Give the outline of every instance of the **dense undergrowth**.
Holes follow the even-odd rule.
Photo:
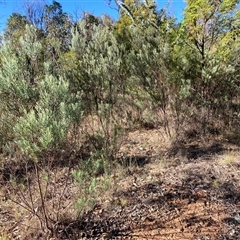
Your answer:
[[[130,22],[126,12],[122,11],[120,19],[115,23],[107,16],[98,17],[88,14],[76,22],[71,21],[67,14],[63,12],[60,4],[54,1],[43,8],[43,18],[36,20],[27,15],[14,14],[9,18],[0,49],[0,137],[2,185],[6,185],[11,193],[8,197],[15,202],[21,201],[21,207],[37,219],[44,234],[54,235],[68,208],[64,204],[68,195],[67,183],[72,180],[78,189],[76,196],[71,199],[77,207],[76,214],[71,217],[76,218],[94,205],[100,192],[105,191],[113,186],[116,179],[114,172],[120,163],[119,152],[122,143],[132,129],[141,128],[162,128],[171,138],[173,142],[182,141],[193,137],[201,139],[205,136],[223,135],[238,141],[236,132],[239,127],[239,82],[240,72],[239,11],[236,1],[229,0],[213,4],[209,1],[188,2],[182,21],[178,23],[163,10],[158,12],[155,5],[131,6],[133,15]],[[57,191],[56,170],[59,166],[64,167],[65,171],[62,192]],[[150,14],[141,17],[136,8],[143,8]],[[51,201],[52,195],[59,196],[57,200]],[[203,9],[202,13],[195,11],[196,7]]]

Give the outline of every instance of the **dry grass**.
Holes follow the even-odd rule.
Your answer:
[[[97,179],[100,184],[93,204],[86,207],[80,217],[76,205],[77,200],[81,195],[82,186],[74,184],[73,178],[64,186],[67,166],[55,167],[49,186],[51,190],[46,200],[49,212],[56,214],[54,206],[65,186],[67,190],[62,200],[58,218],[59,230],[58,235],[65,234],[65,239],[81,238],[84,234],[88,234],[92,239],[100,239],[106,236],[112,236],[108,239],[115,239],[122,234],[122,239],[150,239],[194,239],[201,236],[210,239],[219,239],[231,230],[231,226],[225,221],[233,219],[233,212],[239,208],[239,198],[237,190],[240,186],[240,177],[239,168],[240,160],[239,147],[233,144],[222,142],[215,143],[211,141],[203,143],[199,141],[189,142],[185,144],[173,145],[170,137],[161,130],[157,129],[137,129],[129,133],[121,145],[117,161],[109,174],[98,175]],[[17,196],[15,192],[8,188],[7,182],[2,181],[0,191],[1,219],[0,229],[1,235],[0,239],[22,239],[26,240],[35,238],[42,239],[46,237],[41,232],[38,218],[10,200],[13,199],[21,201]],[[37,204],[38,195],[36,185],[36,179],[32,178],[32,189],[36,191],[33,195],[34,200]],[[93,234],[93,230],[87,221],[94,222],[97,231]],[[110,219],[118,229],[117,234],[111,228]],[[71,234],[65,233],[65,229],[71,229]],[[235,234],[239,230],[235,226]]]

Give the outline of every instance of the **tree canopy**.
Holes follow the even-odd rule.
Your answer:
[[[73,22],[70,14],[66,13],[59,2],[55,1],[49,4],[34,5],[28,4],[26,14],[14,13],[8,18],[0,47],[0,153],[5,154],[1,160],[5,165],[14,160],[14,165],[25,163],[24,169],[29,169],[29,163],[38,178],[38,190],[41,201],[40,215],[36,214],[35,202],[26,203],[25,208],[32,214],[38,217],[42,227],[52,231],[57,225],[60,217],[52,218],[52,213],[44,203],[55,180],[49,185],[39,179],[49,179],[53,174],[50,168],[55,160],[61,162],[80,158],[79,168],[69,173],[81,186],[78,204],[85,212],[87,204],[94,206],[97,201],[96,186],[106,174],[113,175],[110,170],[121,161],[119,156],[122,142],[127,141],[128,134],[133,130],[141,128],[154,128],[164,130],[174,144],[184,142],[187,137],[192,137],[196,141],[210,135],[224,138],[239,131],[240,112],[240,17],[239,0],[216,1],[212,0],[187,0],[182,19],[177,22],[173,16],[169,15],[167,9],[159,9],[153,0],[144,1],[136,0],[115,1],[119,9],[119,18],[116,22],[107,15],[99,16],[84,12],[82,17]],[[42,166],[49,167],[47,178]],[[60,204],[52,204],[57,207],[61,208]],[[23,180],[19,189],[25,184]],[[42,175],[38,173],[43,170]]]

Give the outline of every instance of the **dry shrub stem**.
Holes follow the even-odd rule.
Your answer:
[[[51,226],[50,228],[49,222],[49,218],[46,211],[45,201],[44,196],[42,190],[40,177],[39,172],[39,167],[37,163],[35,161],[34,164],[37,179],[37,183],[40,197],[41,203],[41,207],[44,218],[44,223],[49,231],[50,231],[52,237],[53,234],[53,230]],[[42,230],[44,230],[43,226],[42,225],[42,221],[41,224]]]
[[[67,189],[71,175],[71,166],[72,162],[70,157],[68,162],[67,171],[64,175],[67,179],[64,180],[64,183],[60,191],[59,195],[56,199],[52,199],[52,205],[48,201],[48,193],[53,197],[58,194],[57,181],[57,177],[54,173],[54,178],[51,175],[53,168],[53,156],[47,156],[47,162],[43,161],[33,162],[33,166],[32,170],[29,166],[28,161],[25,161],[25,175],[26,187],[22,187],[17,178],[14,174],[12,176],[16,178],[9,182],[11,188],[13,191],[11,196],[10,194],[10,200],[15,204],[25,210],[33,216],[37,218],[39,222],[41,232],[45,234],[50,237],[53,237],[57,234],[56,231],[60,222],[60,215],[62,211],[66,211],[68,209],[69,205],[62,207],[62,204],[64,200],[64,196],[67,191]],[[33,175],[33,169],[35,173],[36,184],[36,188],[34,189],[33,179],[29,177]],[[42,167],[41,164],[45,164],[46,168]],[[40,176],[46,173],[47,171],[47,176]],[[50,191],[50,187],[53,183],[53,187]],[[41,202],[39,207],[38,199]],[[36,230],[33,226],[29,227]],[[24,222],[20,223],[24,225]]]

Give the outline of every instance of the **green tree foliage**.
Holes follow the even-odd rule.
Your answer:
[[[120,35],[124,33],[126,27],[134,25],[137,25],[145,27],[149,25],[157,26],[158,18],[157,14],[156,5],[152,0],[143,2],[138,0],[137,1],[133,0],[127,0],[122,3],[119,5],[123,7],[120,8],[120,17],[118,21],[117,21],[115,25],[116,33]]]
[[[150,94],[156,96],[158,90],[153,90],[156,86],[150,82],[147,84],[146,75],[149,80],[149,73],[151,66],[158,65],[162,60],[163,52],[166,53],[170,41],[170,33],[174,23],[174,19],[166,14],[166,9],[162,9],[161,11],[157,11],[157,4],[153,1],[138,1],[130,0],[123,3],[128,9],[123,8],[120,9],[120,19],[115,23],[114,28],[115,35],[119,44],[124,45],[125,48],[122,66],[122,71],[126,77],[127,76],[141,72],[142,85],[145,90],[148,88]],[[149,52],[153,57],[153,61],[149,64],[150,57]],[[160,55],[161,49],[165,49]],[[157,53],[156,56],[152,52]],[[164,60],[168,60],[167,56]],[[142,66],[146,63],[146,67]],[[134,73],[130,72],[134,69]],[[146,88],[146,84],[150,86]],[[150,67],[148,69],[148,62]],[[146,56],[149,59],[145,59]],[[144,69],[146,70],[144,74]],[[152,93],[155,91],[155,94]]]
[[[149,27],[153,27],[158,28],[160,16],[157,11],[157,7],[155,3],[152,1],[129,0],[119,3],[120,7],[121,5],[120,12],[120,16],[118,20],[115,24],[114,27],[115,35],[117,38],[118,42],[125,45],[127,50],[131,49],[131,44],[129,43],[133,40],[131,34],[131,29],[135,27],[136,27],[144,31]]]
[[[97,99],[96,103],[103,102],[101,103],[114,104],[117,91],[121,89],[121,79],[118,77],[122,74],[119,73],[121,61],[121,50],[117,43],[113,33],[109,29],[109,28],[101,24],[96,24],[95,22],[89,26],[89,19],[85,19],[80,21],[77,28],[73,33],[72,44],[72,52],[75,54],[77,62],[77,69],[82,69],[79,71],[80,76],[76,79],[78,87],[86,94],[87,102],[92,103]],[[95,109],[99,108],[96,104]]]
[[[4,32],[4,37],[6,41],[12,41],[13,44],[18,42],[19,38],[24,35],[25,29],[26,24],[29,24],[26,17],[18,13],[13,13],[7,21],[7,26]]]
[[[71,40],[71,31],[72,23],[67,13],[63,12],[61,4],[54,0],[51,4],[43,6],[42,4],[38,3],[33,3],[26,1],[26,16],[22,15],[18,13],[13,13],[10,17],[7,22],[7,27],[4,33],[4,37],[5,41],[11,41],[18,47],[18,43],[21,36],[24,36],[25,32],[25,25],[34,25],[37,30],[37,39],[40,40],[44,50],[44,54],[41,56],[46,60],[50,60],[56,69],[58,68],[58,60],[62,52],[66,52],[69,48]]]
[[[117,115],[122,113],[118,110],[114,115],[114,110],[117,104],[119,104],[119,95],[123,93],[124,86],[124,82],[121,76],[122,49],[118,45],[113,33],[109,27],[104,25],[105,20],[103,18],[102,23],[94,21],[88,22],[93,18],[86,18],[81,21],[73,32],[71,53],[74,58],[75,67],[72,70],[71,84],[73,85],[75,90],[77,89],[82,92],[85,109],[87,114],[96,114],[101,121],[101,128],[100,135],[104,134],[104,139],[105,148],[108,152],[111,143],[118,127]],[[105,157],[112,157],[109,151]]]
[[[235,47],[240,44],[236,39],[237,31],[239,23],[239,10],[237,6],[239,2],[234,0],[224,1],[218,1],[200,0],[198,1],[187,1],[187,6],[184,13],[184,17],[181,26],[177,45],[175,47],[174,57],[177,68],[179,70],[177,74],[181,76],[179,83],[180,89],[183,97],[187,97],[197,108],[203,107],[206,111],[204,118],[204,122],[208,122],[212,113],[219,114],[224,114],[225,110],[233,100],[239,93],[237,85],[235,62],[231,59],[230,55],[235,55]]]
[[[192,45],[197,51],[200,54],[201,58],[202,67],[204,67],[207,56],[209,52],[214,51],[214,47],[216,48],[219,43],[228,39],[223,39],[230,35],[235,35],[238,28],[239,23],[238,19],[239,13],[237,6],[238,0],[218,1],[201,0],[197,1],[187,1],[187,7],[186,7],[183,21],[183,25],[187,33],[187,37],[190,41]]]
[[[74,115],[67,104],[76,104],[80,98],[86,117],[88,114],[97,115],[102,121],[102,131],[106,136],[110,136],[118,126],[115,116],[119,116],[120,108],[123,99],[140,106],[145,101],[159,108],[165,113],[170,109],[186,113],[181,106],[193,106],[196,113],[200,109],[207,112],[205,122],[211,114],[222,114],[226,109],[230,109],[237,102],[239,91],[238,83],[239,73],[239,16],[238,1],[231,0],[220,2],[203,0],[193,1],[188,0],[183,19],[180,25],[175,25],[173,19],[167,16],[165,11],[157,13],[155,4],[151,1],[129,1],[121,2],[121,16],[115,25],[107,15],[101,18],[88,14],[70,31],[72,24],[67,14],[63,12],[62,7],[58,2],[54,1],[44,8],[42,29],[37,29],[30,25],[26,17],[19,14],[14,14],[9,18],[5,34],[6,42],[1,49],[1,112],[3,121],[2,126],[5,130],[4,141],[13,140],[15,136],[11,129],[20,136],[21,128],[28,120],[32,124],[38,120],[38,113],[47,121],[38,125],[47,125],[51,122],[44,114],[52,115],[51,119],[63,129],[64,135],[72,122],[77,120],[80,114]],[[62,136],[58,127],[54,126],[45,131],[51,133],[50,142],[61,142]],[[49,92],[56,97],[52,99],[41,91]],[[70,120],[64,112],[69,112]],[[40,143],[39,139],[37,145],[41,150]],[[47,113],[39,109],[48,109]],[[26,138],[31,139],[26,132]],[[68,99],[62,96],[69,95]],[[191,108],[189,117],[193,112]],[[63,115],[61,124],[61,111]],[[42,133],[38,128],[37,132]]]
[[[43,25],[44,25],[43,29],[46,37],[46,41],[48,46],[52,47],[52,55],[57,54],[58,50],[61,50],[66,51],[68,48],[70,43],[71,29],[72,24],[69,17],[67,13],[63,12],[61,4],[54,0],[51,5],[45,5],[43,17]],[[58,42],[57,46],[51,46],[52,41],[56,43],[57,42]]]
[[[133,124],[143,116],[143,109],[150,116],[154,111],[159,113],[157,120],[170,134],[170,127],[177,123],[177,131],[189,127],[189,122],[194,122],[194,129],[199,122],[204,123],[204,130],[216,122],[234,122],[239,127],[239,104],[240,51],[239,26],[240,12],[237,6],[239,1],[230,0],[222,1],[198,0],[188,0],[182,23],[175,24],[174,19],[168,16],[164,10],[158,13],[154,1],[116,1],[120,8],[120,19],[115,23],[107,16],[98,17],[85,13],[84,17],[74,26],[60,4],[54,0],[51,5],[45,5],[41,19],[30,20],[29,16],[14,14],[9,18],[0,50],[0,141],[1,151],[5,149],[20,153],[18,160],[33,160],[39,180],[39,161],[52,158],[48,152],[58,152],[72,137],[72,129],[78,131],[78,148],[73,144],[68,149],[71,153],[88,144],[86,161],[79,166],[73,173],[75,181],[81,184],[81,195],[78,205],[85,206],[97,197],[98,183],[103,183],[99,175],[110,173],[112,164],[117,155],[121,141]],[[42,201],[45,199],[40,181],[38,187]],[[94,123],[91,130],[86,126],[93,118]],[[56,222],[49,219],[56,228]],[[48,169],[49,177],[52,169]],[[95,147],[88,147],[91,143]],[[136,111],[138,116],[133,115]]]

